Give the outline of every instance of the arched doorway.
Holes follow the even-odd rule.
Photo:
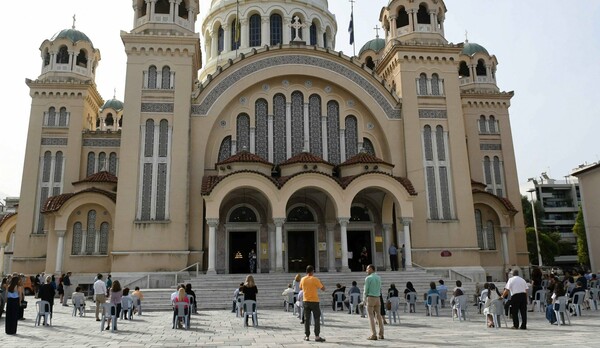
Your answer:
[[[258,255],[259,249],[257,244],[258,238],[258,218],[256,213],[251,207],[244,205],[233,208],[229,215],[227,220],[228,246],[228,272],[236,274],[245,273],[256,273],[259,269]]]
[[[317,231],[316,218],[314,212],[305,205],[301,204],[292,207],[288,212],[286,220],[287,244],[287,266],[288,272],[295,273],[302,273],[306,270],[306,266],[311,265],[317,267],[315,263],[315,235]]]
[[[374,262],[372,245],[373,225],[373,221],[370,210],[365,205],[359,204],[354,204],[351,208],[351,216],[348,230],[347,232],[349,256],[348,257],[349,261],[348,265],[351,271],[363,271],[362,263],[369,264]],[[366,252],[366,257],[363,262],[363,251]]]

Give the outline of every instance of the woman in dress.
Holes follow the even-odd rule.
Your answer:
[[[6,308],[5,329],[5,333],[9,335],[15,335],[17,332],[17,326],[19,318],[19,311],[21,304],[21,300],[23,297],[23,289],[21,285],[19,285],[20,277],[14,275],[11,279],[9,284],[7,288],[7,303]]]
[[[116,306],[116,314],[115,319],[120,317],[121,305],[121,301],[123,294],[121,286],[119,281],[117,280],[116,280],[112,282],[112,285],[109,291],[110,291],[110,301],[108,301]],[[109,330],[111,325],[111,318],[109,315],[108,318],[106,330]],[[116,322],[115,325],[115,330],[117,330],[116,326]]]

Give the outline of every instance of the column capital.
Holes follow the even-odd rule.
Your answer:
[[[346,227],[349,222],[350,218],[348,217],[338,217],[338,222],[341,226]]]
[[[286,218],[273,218],[273,221],[276,227],[282,227],[285,222]]]
[[[503,226],[499,227],[501,228],[501,233],[504,234],[508,234],[508,233],[510,229],[510,227]]]
[[[402,223],[404,226],[409,225],[409,224],[412,223],[412,219],[413,221],[412,217],[402,217],[401,219]]]
[[[325,224],[327,231],[330,231],[334,229],[336,224],[337,223],[331,222],[327,222],[329,223],[325,223]]]
[[[66,234],[66,230],[55,230],[56,233],[59,238],[63,238],[65,235]]]
[[[218,224],[219,223],[219,219],[217,218],[206,218],[206,221],[210,228],[211,227],[216,227]]]
[[[383,229],[386,231],[390,230],[392,228],[392,224],[390,223],[386,223],[382,224]]]

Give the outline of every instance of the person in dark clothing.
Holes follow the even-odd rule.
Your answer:
[[[197,313],[197,306],[196,295],[194,291],[192,289],[192,285],[189,283],[187,283],[185,287],[185,291],[187,295],[191,295],[192,297],[192,303],[190,303],[193,313]]]
[[[5,329],[5,333],[9,335],[15,335],[17,332],[17,328],[19,317],[19,309],[21,306],[21,301],[23,297],[23,288],[21,284],[20,279],[17,275],[11,278],[11,279],[6,291],[7,291],[7,303],[6,308]]]
[[[51,283],[52,278],[49,276],[46,277],[46,283],[40,286],[39,295],[40,300],[49,302],[49,306],[50,318],[52,318],[53,312],[54,299],[55,295],[55,291]],[[44,316],[44,321],[43,325],[49,326],[48,325],[50,324],[45,322],[45,318]]]
[[[332,308],[334,312],[336,309],[336,303],[337,297],[336,299],[337,293],[341,293],[342,295],[342,310],[343,308],[343,302],[344,304],[346,298],[345,293],[346,287],[341,285],[342,284],[337,283],[336,285],[336,289],[333,291],[332,296]]]
[[[242,291],[244,295],[244,301],[249,300],[257,301],[256,300],[256,295],[258,292],[256,284],[255,284],[253,276],[249,275],[246,278],[245,282],[241,289],[241,293]],[[247,320],[247,316],[245,324],[246,326],[248,325]],[[254,323],[255,326],[259,323]]]

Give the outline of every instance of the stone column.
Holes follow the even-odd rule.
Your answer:
[[[269,115],[267,116],[268,136],[268,161],[272,163],[273,163],[274,159],[274,149],[273,151],[274,138],[273,127],[274,115]]]
[[[212,58],[216,58],[219,54],[218,47],[218,30],[212,30],[211,32],[210,30],[211,44],[211,48],[210,46],[211,51],[209,56]]]
[[[60,274],[61,274],[62,268],[63,259],[64,247],[64,238],[66,231],[64,230],[57,230],[56,233],[58,237],[57,248],[56,262],[55,269],[55,273]]]
[[[209,227],[208,255],[208,263],[207,270],[206,274],[216,274],[216,229],[219,222],[219,218],[206,218],[206,221]]]
[[[286,17],[282,18],[282,33],[283,37],[282,40],[282,44],[289,44],[292,38],[291,37],[291,30],[289,26],[290,25],[292,20],[291,17]]]
[[[249,46],[249,23],[248,19],[243,18],[241,19],[240,20],[240,27],[241,33],[240,31],[241,37],[240,48],[248,48]]]
[[[509,260],[508,243],[508,235],[509,227],[501,227],[502,244],[503,258],[505,268],[506,270],[506,266],[510,264]]]
[[[150,8],[148,12],[147,10],[147,15],[149,16],[148,20],[151,21],[153,21],[155,12],[155,5],[157,0],[150,0],[149,5],[150,3]]]
[[[342,260],[341,272],[350,272],[348,265],[348,254],[347,231],[347,225],[349,222],[349,217],[339,217],[338,220],[341,230],[341,242]]]
[[[414,10],[409,10],[408,12],[409,24],[409,28],[408,32],[412,32],[416,31],[416,24],[414,16],[415,12]]]
[[[174,24],[177,14],[175,12],[175,0],[171,0],[169,1],[170,3],[170,19]]]
[[[286,145],[287,149],[286,158],[290,158],[292,155],[292,139],[291,118],[291,102],[286,102]]]
[[[335,265],[335,242],[334,233],[335,223],[326,223],[327,248],[328,268],[328,272],[336,272]]]
[[[397,16],[390,16],[390,33],[391,37],[395,38],[398,35],[397,30]]]
[[[232,40],[231,35],[231,31],[228,24],[223,22],[222,27],[224,35],[223,52],[228,52],[232,51],[231,40]]]
[[[0,243],[0,275],[4,274],[4,260],[6,243]]]
[[[261,19],[261,46],[263,47],[270,44],[270,17],[268,16],[262,16]]]
[[[392,224],[383,224],[384,251],[383,252],[384,257],[383,258],[383,264],[384,266],[386,271],[391,271],[391,266],[389,258],[389,249],[391,242],[392,237],[391,236],[391,232]]]
[[[283,264],[283,241],[282,228],[286,218],[275,218],[273,219],[275,226],[275,232],[276,254],[276,262],[275,271],[278,273],[284,273]]]
[[[328,159],[328,144],[327,123],[327,116],[323,116],[321,117],[322,139],[322,148],[323,150],[322,157],[326,162]]]
[[[437,31],[437,27],[436,12],[435,10],[430,10],[429,14],[430,16],[430,20],[432,32],[436,32]]]
[[[274,224],[269,223],[271,224],[268,224],[269,238],[269,273],[274,273],[275,271],[276,266],[275,262],[276,258],[276,250],[275,246],[276,242],[275,232],[275,228]]]
[[[410,227],[412,220],[412,218],[408,218],[404,217],[402,219],[402,223],[404,227],[404,234],[405,256],[405,261],[406,269],[408,270],[412,269],[412,251],[411,244]]]

